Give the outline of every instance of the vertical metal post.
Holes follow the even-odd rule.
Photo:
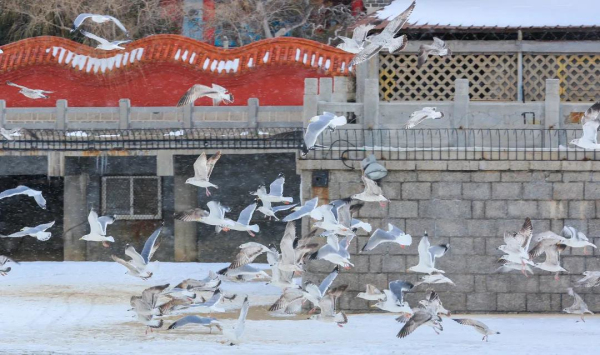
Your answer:
[[[258,128],[258,118],[259,102],[258,98],[249,98],[247,103],[247,107],[248,111],[247,116],[248,127],[254,129]]]
[[[67,112],[68,104],[67,100],[62,100],[62,99],[56,101],[56,119],[55,126],[57,130],[65,130],[67,127]]]

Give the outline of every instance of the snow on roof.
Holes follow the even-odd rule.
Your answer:
[[[600,0],[581,0],[575,1],[553,0],[417,0],[416,6],[408,22],[411,28],[424,26],[447,27],[500,27],[504,28],[551,27],[589,27],[600,26]],[[411,4],[412,0],[394,0],[391,4],[378,11],[373,15],[380,20],[390,20],[401,13]]]

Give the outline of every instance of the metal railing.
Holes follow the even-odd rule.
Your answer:
[[[579,129],[410,129],[394,129],[346,129],[326,130],[318,137],[317,144],[325,147],[310,151],[304,159],[313,160],[361,160],[372,153],[382,160],[573,160],[600,160],[600,151],[582,149],[568,144],[574,139],[580,137],[583,132]],[[233,128],[194,128],[190,129],[85,130],[72,131],[46,130],[31,130],[34,136],[24,135],[0,142],[0,150],[12,150],[79,151],[202,149],[252,149],[299,150],[303,142],[303,128],[263,128],[255,129]]]

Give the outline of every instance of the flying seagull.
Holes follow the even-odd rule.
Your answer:
[[[27,136],[31,137],[32,139],[37,140],[39,139],[37,135],[33,132],[30,130],[23,128],[16,128],[9,130],[6,129],[2,127],[0,127],[0,133],[5,139],[10,141],[14,140],[14,137]]]
[[[100,24],[105,23],[111,21],[123,31],[127,37],[131,37],[129,33],[125,27],[119,20],[112,16],[106,15],[85,13],[81,13],[83,14],[78,15],[74,22],[73,27],[70,32],[74,32],[79,29],[79,28],[86,19],[90,18],[94,22]]]
[[[126,48],[120,45],[131,42],[131,40],[125,40],[109,41],[92,33],[83,30],[79,30],[83,35],[89,38],[98,42],[98,44],[95,48],[108,51],[113,50],[123,50]]]
[[[381,207],[385,207],[385,202],[389,201],[383,194],[381,187],[379,186],[372,180],[363,175],[361,178],[365,186],[365,190],[362,193],[353,195],[352,198],[353,199],[359,200],[367,202],[379,202]]]
[[[7,262],[11,262],[16,264],[20,264],[11,258],[3,255],[0,255],[0,275],[5,276],[11,271],[11,267],[5,265]]]
[[[328,294],[320,299],[318,304],[321,311],[319,314],[313,315],[309,319],[317,320],[325,322],[335,322],[339,327],[343,327],[343,325],[348,323],[348,319],[345,313],[343,312],[336,313],[336,309],[335,305],[336,301],[336,297],[332,294]]]
[[[260,200],[264,202],[275,203],[282,203],[289,204],[294,201],[292,197],[283,197],[283,188],[285,181],[285,177],[281,176],[274,180],[269,187],[269,191],[268,195],[264,186],[259,187],[259,189],[251,194],[257,196]]]
[[[168,330],[176,329],[188,324],[198,324],[203,326],[209,328],[211,334],[212,332],[212,327],[216,328],[221,331],[223,330],[221,325],[219,321],[215,318],[209,317],[203,317],[194,315],[190,315],[182,318],[178,320],[169,326]]]
[[[213,201],[209,201],[207,205],[209,212],[199,208],[192,209],[175,214],[175,219],[187,222],[198,222],[214,226],[217,233],[222,230],[227,231],[233,226],[233,222],[230,220],[225,218],[225,213],[230,211],[230,209],[222,206],[219,202]]]
[[[559,272],[563,271],[566,272],[567,270],[560,266],[560,253],[566,249],[566,245],[555,239],[549,238],[541,239],[529,252],[529,257],[532,259],[540,255],[545,253],[546,257],[544,263],[535,263],[533,266],[547,271],[555,272],[555,280],[558,280]]]
[[[570,144],[580,147],[585,149],[596,150],[600,149],[600,145],[597,141],[597,133],[600,126],[600,120],[587,120],[582,126],[583,133],[581,138],[577,138],[570,141]]]
[[[34,198],[37,203],[42,209],[46,209],[46,201],[42,195],[42,191],[35,190],[23,185],[21,185],[15,188],[3,191],[0,195],[0,200],[5,198],[23,194]]]
[[[428,307],[433,313],[438,315],[443,314],[449,317],[452,313],[450,311],[444,308],[442,302],[437,293],[433,290],[429,290],[426,296],[426,298],[418,302],[420,305],[427,309]]]
[[[39,225],[35,227],[25,227],[21,229],[21,231],[13,233],[9,235],[3,236],[5,235],[0,235],[0,237],[5,238],[14,238],[27,236],[31,236],[36,238],[40,241],[45,241],[49,240],[51,236],[51,232],[46,232],[46,230],[52,227],[55,223],[55,221],[48,223]]]
[[[257,257],[266,252],[271,252],[270,248],[259,243],[253,242],[249,242],[241,245],[238,247],[241,249],[236,256],[234,261],[229,265],[229,269],[236,269],[248,264],[252,263]]]
[[[271,203],[267,201],[261,200],[262,206],[258,207],[258,211],[262,213],[270,219],[273,218],[277,221],[279,221],[279,219],[275,214],[280,211],[283,211],[291,209],[297,206],[297,204],[291,204],[276,206],[271,206]]]
[[[335,205],[331,204],[323,205],[311,211],[311,218],[319,221],[314,224],[314,227],[319,228],[332,233],[342,235],[355,235],[351,228],[351,216],[349,208],[349,203],[338,200],[336,202],[342,202]],[[335,239],[337,243],[337,237]]]
[[[127,274],[144,279],[145,280],[152,277],[153,273],[146,269],[149,264],[152,257],[158,248],[160,244],[155,242],[159,236],[162,229],[162,226],[153,232],[151,236],[145,242],[141,255],[137,252],[133,246],[127,245],[124,253],[132,259],[128,262],[111,254],[111,258],[128,269]]]
[[[152,332],[152,328],[161,328],[163,324],[163,319],[155,320],[152,318],[156,315],[160,315],[160,310],[156,304],[160,295],[170,284],[166,284],[148,288],[143,291],[141,296],[131,296],[130,303],[138,318],[141,321],[147,326],[146,334],[149,328]]]
[[[350,263],[350,254],[348,250],[350,244],[354,236],[353,235],[349,235],[339,241],[337,246],[334,246],[329,243],[324,245],[316,252],[310,256],[310,260],[326,260],[334,264],[341,266],[346,269],[348,269],[355,264]]]
[[[414,0],[409,7],[405,11],[388,23],[381,33],[367,37],[366,39],[369,43],[358,53],[355,56],[350,63],[351,66],[354,66],[370,59],[383,49],[387,49],[389,53],[393,53],[406,47],[407,43],[407,37],[404,35],[395,39],[396,34],[400,31],[407,21],[414,9],[416,3]]]
[[[526,264],[524,265],[520,263],[516,263],[500,259],[499,261],[502,265],[495,270],[496,273],[507,273],[515,270],[525,274],[525,276],[528,277],[527,273],[533,274],[533,270],[531,269],[529,265]]]
[[[356,54],[360,52],[364,49],[365,40],[369,31],[376,27],[375,25],[369,24],[363,24],[354,28],[352,38],[341,36],[337,37],[344,42],[335,47],[349,53]]]
[[[583,300],[572,288],[568,288],[567,293],[574,298],[574,304],[569,307],[563,309],[563,312],[571,314],[581,314],[581,320],[585,323],[584,316],[586,313],[595,314],[588,309],[587,304]]]
[[[437,334],[441,331],[443,331],[443,328],[441,324],[442,320],[440,316],[436,314],[429,308],[423,309],[418,309],[406,322],[402,328],[397,335],[398,338],[404,338],[409,335],[413,332],[419,327],[423,325],[427,325],[432,327]]]
[[[318,197],[316,197],[308,201],[302,206],[281,220],[284,222],[288,222],[296,220],[308,215],[310,215],[313,210],[317,207],[318,201]]]
[[[407,129],[411,129],[428,119],[435,119],[435,120],[443,118],[444,114],[442,112],[438,112],[436,107],[425,107],[420,110],[413,112],[410,116],[408,121],[403,128]]]
[[[347,124],[347,120],[345,116],[337,116],[334,114],[329,112],[325,112],[321,115],[312,117],[309,121],[304,137],[304,141],[301,147],[301,153],[302,157],[306,156],[310,150],[314,150],[316,148],[325,148],[325,146],[316,143],[319,136],[327,129],[334,131],[336,127]]]
[[[206,190],[206,196],[210,196],[211,194],[208,188],[211,187],[218,188],[217,186],[209,182],[209,179],[211,175],[215,165],[221,156],[221,152],[217,151],[214,155],[207,159],[206,153],[204,152],[197,158],[193,165],[194,169],[194,177],[187,179],[185,183],[200,187],[204,187]]]
[[[562,231],[562,235],[565,239],[563,243],[568,246],[574,248],[579,248],[583,247],[584,254],[588,254],[586,249],[588,245],[596,249],[596,245],[590,242],[586,235],[572,226],[564,226]]]
[[[420,277],[419,282],[415,283],[415,287],[421,284],[427,283],[428,284],[441,284],[445,283],[450,284],[454,286],[454,282],[447,277],[445,276],[441,273],[434,272],[434,273]]]
[[[270,278],[268,274],[262,270],[248,264],[238,268],[234,269],[224,268],[218,271],[217,274],[222,276],[229,280],[237,282],[244,282],[253,280],[258,279],[268,279]]]
[[[247,295],[243,302],[238,319],[238,322],[231,328],[227,328],[223,329],[223,334],[229,339],[230,345],[234,345],[238,344],[241,340],[244,333],[245,327],[245,323],[249,308],[249,303]]]
[[[447,252],[449,248],[449,244],[444,244],[438,245],[431,247],[428,238],[427,231],[421,239],[418,248],[419,261],[417,265],[409,268],[408,271],[430,274],[437,273],[444,273],[444,270],[439,270],[435,268],[435,259],[443,256]]]
[[[527,276],[524,270],[525,264],[533,265],[530,259],[528,252],[529,247],[532,237],[532,230],[533,230],[531,221],[529,217],[527,217],[521,229],[517,232],[509,232],[504,234],[504,240],[505,244],[497,248],[507,254],[503,256],[502,255],[501,260],[505,260],[514,263],[523,264],[522,273]]]
[[[448,48],[446,43],[440,39],[434,36],[432,45],[423,44],[420,48],[418,55],[418,67],[420,68],[427,60],[429,55],[450,56],[452,55],[452,51]]]
[[[482,341],[488,341],[488,337],[489,335],[500,334],[500,332],[495,331],[491,330],[488,326],[481,322],[473,319],[453,319],[453,320],[462,325],[472,326],[476,331],[484,335],[482,339]]]
[[[50,98],[45,94],[50,94],[54,92],[50,91],[47,91],[39,89],[32,89],[7,81],[6,84],[10,86],[16,87],[22,89],[18,92],[20,93],[26,97],[33,99],[46,99]]]
[[[576,282],[576,286],[581,287],[593,287],[600,286],[600,271],[586,271],[582,273],[584,277]]]
[[[370,284],[366,284],[366,291],[364,292],[358,293],[356,297],[371,301],[379,301],[385,298],[385,294],[378,289],[374,286]]]
[[[218,85],[214,84],[210,87],[203,85],[199,84],[195,84],[186,92],[178,102],[177,107],[186,106],[184,105],[192,104],[199,98],[203,97],[207,97],[213,100],[213,106],[218,106],[222,102],[228,104],[233,103],[234,99],[233,95],[229,93],[227,89]]]
[[[408,303],[404,299],[404,294],[414,288],[413,284],[409,282],[401,280],[397,280],[389,283],[389,289],[383,290],[385,297],[381,299],[375,304],[370,307],[375,307],[385,311],[396,313],[405,313],[412,314],[413,312]]]
[[[403,248],[412,244],[412,238],[410,234],[407,234],[392,224],[388,224],[388,232],[381,229],[377,229],[370,237],[367,243],[362,248],[361,252],[368,251],[372,250],[379,245],[385,243],[394,243],[398,244]]]
[[[111,236],[106,236],[106,230],[108,225],[114,223],[116,217],[112,216],[106,216],[98,217],[98,214],[91,208],[88,218],[88,222],[90,226],[90,232],[80,238],[80,240],[93,241],[101,241],[104,247],[109,247],[108,242],[114,242],[114,238]]]
[[[258,225],[255,224],[250,226],[250,222],[257,205],[258,204],[254,203],[249,205],[243,210],[241,212],[239,216],[237,221],[226,219],[231,222],[230,230],[231,229],[233,230],[247,232],[250,236],[255,237],[255,233],[258,233],[260,229]]]

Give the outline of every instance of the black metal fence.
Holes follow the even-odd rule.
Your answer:
[[[582,149],[568,143],[582,135],[582,130],[576,129],[410,129],[338,129],[334,131],[326,130],[318,137],[317,144],[326,147],[310,151],[304,159],[315,160],[361,160],[371,153],[384,160],[600,160],[600,151]],[[2,150],[96,151],[131,150],[210,149],[248,149],[295,150],[301,148],[304,133],[302,128],[271,128],[249,129],[240,128],[220,129],[195,128],[191,129],[90,130],[68,131],[46,130],[32,130],[33,135],[25,134],[0,142]]]

